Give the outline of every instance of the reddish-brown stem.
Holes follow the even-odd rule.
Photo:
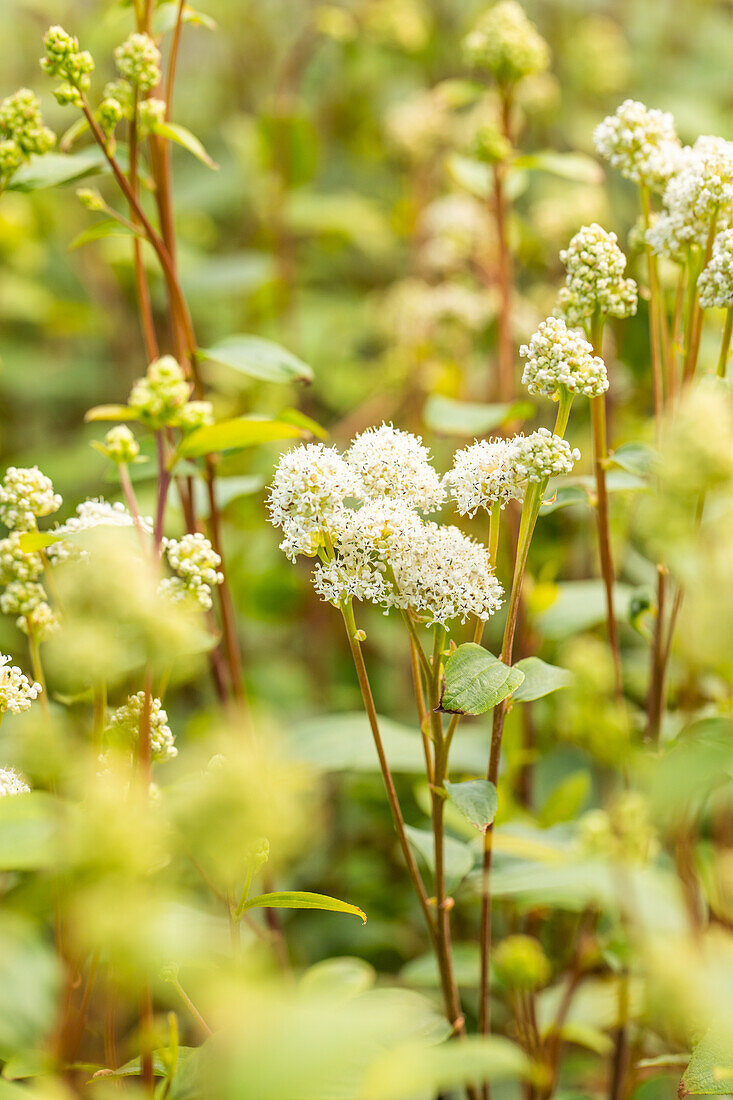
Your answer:
[[[650,682],[647,700],[647,723],[644,738],[649,741],[657,741],[660,735],[665,702],[664,695],[665,664],[664,657],[665,619],[665,610],[667,586],[667,569],[661,563],[657,568],[657,610],[651,654]]]
[[[171,474],[167,463],[165,451],[165,442],[163,432],[159,430],[155,434],[158,465],[158,489],[157,504],[153,540],[156,559],[160,556],[163,536],[165,511],[171,478]]]
[[[149,289],[143,259],[142,243],[136,235],[133,239],[133,253],[135,281],[142,329],[148,362],[155,360],[159,354]],[[138,195],[138,93],[136,88],[133,103],[133,113],[129,128],[129,175],[130,187],[137,198]],[[137,225],[135,210],[130,206],[131,220]]]

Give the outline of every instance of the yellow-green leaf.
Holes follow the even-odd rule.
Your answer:
[[[302,438],[305,434],[301,428],[283,421],[252,417],[238,417],[200,428],[193,432],[182,441],[178,451],[179,457],[195,457],[227,450],[233,450],[257,445],[265,442],[293,438]]]
[[[178,124],[167,122],[161,122],[154,125],[154,130],[158,135],[176,143],[184,148],[209,168],[217,170],[219,166],[210,156],[198,138],[186,128]]]
[[[365,924],[367,919],[365,914],[361,909],[354,905],[326,895],[301,891],[283,891],[258,895],[248,899],[242,907],[241,912],[245,912],[254,908],[274,908],[313,909],[345,913],[358,916]]]

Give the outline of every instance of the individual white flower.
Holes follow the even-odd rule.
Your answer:
[[[151,752],[153,761],[164,761],[177,757],[178,751],[174,743],[174,736],[168,724],[168,717],[159,698],[153,697],[150,701],[150,713],[149,717]],[[114,735],[122,735],[130,745],[134,744],[139,738],[145,700],[145,692],[141,691],[128,697],[127,702],[115,710],[110,717],[109,730]]]
[[[0,768],[0,798],[7,796],[12,796],[25,793],[29,793],[31,789],[29,785],[22,775],[12,768]]]
[[[394,563],[394,571],[400,596],[406,605],[427,618],[429,622],[445,625],[456,619],[463,621],[472,616],[485,621],[498,610],[502,601],[502,589],[493,572],[486,547],[465,535],[456,526],[440,525],[430,522],[423,525],[422,537],[409,547]]]
[[[161,590],[172,599],[191,598],[207,610],[212,607],[212,586],[221,584],[225,577],[219,569],[221,558],[214,550],[210,542],[202,533],[185,534],[180,540],[166,539],[164,545],[166,556],[171,567],[178,576],[174,578],[168,578],[161,582]]]
[[[61,537],[101,528],[113,527],[128,528],[135,526],[136,522],[122,502],[109,502],[101,498],[91,498],[82,502],[77,506],[75,515],[53,529],[52,534]],[[63,542],[51,544],[45,552],[54,564],[58,564],[80,553],[71,543]],[[153,523],[151,517],[141,517],[140,521],[143,529],[150,536],[153,532]]]
[[[0,490],[0,520],[11,530],[27,531],[35,527],[35,519],[51,514],[59,508],[62,502],[61,496],[54,492],[53,485],[50,479],[35,466],[30,468],[9,467],[6,471]]]
[[[27,711],[43,689],[40,683],[28,680],[19,667],[10,665],[11,657],[4,655],[0,655],[0,715],[7,712],[18,713]]]
[[[733,306],[733,229],[728,229],[716,234],[711,258],[699,277],[698,282],[699,302],[705,308],[728,308]]]
[[[571,326],[582,325],[598,310],[602,314],[620,318],[634,315],[637,305],[637,288],[634,280],[624,277],[626,258],[618,246],[616,234],[605,231],[597,222],[582,228],[571,240],[567,249],[560,252],[560,258],[567,270],[566,283],[560,292],[557,311]]]
[[[701,136],[692,147],[685,147],[678,155],[678,165],[663,194],[663,209],[646,234],[646,240],[655,252],[668,255],[678,262],[683,262],[689,247],[704,248],[712,218],[716,217],[718,230],[729,226],[733,212],[733,143],[714,136]]]
[[[474,515],[479,508],[489,509],[497,502],[503,507],[509,499],[520,499],[523,494],[517,483],[514,461],[514,449],[512,440],[497,438],[488,440],[478,440],[469,446],[455,453],[451,471],[445,475],[444,483],[460,515]]]
[[[627,178],[656,190],[662,190],[676,169],[679,140],[676,134],[672,114],[655,109],[650,109],[640,102],[628,99],[622,103],[614,114],[607,117],[594,130],[594,141],[596,150]]]
[[[421,438],[384,422],[380,427],[368,429],[355,437],[345,457],[362,487],[364,499],[386,498],[405,502],[418,511],[428,513],[440,507],[445,499],[445,490],[436,471],[429,461],[429,449],[422,444]]]
[[[531,483],[541,483],[548,478],[570,473],[576,461],[580,460],[580,451],[576,448],[572,448],[566,440],[544,428],[541,428],[527,436],[519,435],[514,437],[514,464],[518,481],[526,486]]]
[[[14,581],[36,581],[43,572],[43,562],[40,554],[24,552],[20,545],[21,531],[11,531],[7,538],[0,540],[0,584],[8,584]]]
[[[529,345],[520,346],[520,355],[527,360],[521,382],[527,386],[531,394],[557,399],[562,386],[573,394],[595,397],[602,395],[608,388],[608,379],[605,365],[602,359],[594,354],[592,346],[580,331],[568,328],[564,319],[551,317],[543,321],[531,338]]]
[[[292,562],[300,553],[312,557],[325,542],[325,532],[335,517],[344,507],[346,497],[360,497],[361,489],[355,473],[335,448],[318,443],[300,446],[284,453],[277,464],[267,500],[270,522],[283,530],[285,536],[279,547]]]

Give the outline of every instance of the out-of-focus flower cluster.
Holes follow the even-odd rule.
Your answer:
[[[146,712],[146,693],[141,691],[128,697],[126,703],[116,709],[110,717],[108,733],[113,742],[126,749],[132,749],[139,739],[143,720],[146,718],[149,729],[152,761],[164,761],[177,757],[178,751],[174,742],[174,736],[168,724],[168,717],[159,698],[153,697],[149,699]]]
[[[698,281],[698,289],[700,304],[705,308],[729,308],[733,303],[733,229],[727,229],[717,235],[713,244],[712,257],[700,275]]]
[[[38,99],[31,90],[23,88],[0,102],[0,192],[5,188],[17,170],[33,155],[42,155],[50,151],[55,143],[55,135],[43,122]]]
[[[549,47],[515,0],[501,0],[480,16],[475,26],[465,39],[464,48],[468,62],[475,68],[488,71],[500,85],[509,86],[532,74],[541,72],[548,67],[550,59]]]
[[[221,561],[219,554],[215,552],[209,540],[199,532],[184,535],[180,540],[170,539],[165,540],[165,552],[170,567],[178,576],[164,579],[161,583],[161,589],[167,597],[176,600],[190,599],[205,609],[212,608],[212,587],[222,583],[224,578],[219,568]]]

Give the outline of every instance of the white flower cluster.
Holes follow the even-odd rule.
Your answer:
[[[716,216],[719,230],[729,225],[733,214],[733,143],[714,136],[701,136],[692,147],[686,147],[679,153],[676,170],[666,186],[663,197],[663,209],[646,234],[646,240],[655,252],[669,255],[678,262],[684,259],[687,249],[691,246],[704,248],[712,217]]]
[[[490,251],[494,237],[493,229],[485,204],[469,194],[457,192],[444,195],[430,203],[421,214],[418,223],[418,232],[422,241],[419,253],[420,265],[430,272],[448,272],[463,269],[467,262]]]
[[[321,444],[302,446],[281,456],[269,497],[270,522],[286,531],[281,547],[292,561],[300,552],[320,558],[313,575],[314,588],[323,599],[338,605],[352,599],[414,611],[433,624],[471,616],[485,620],[500,606],[502,590],[494,574],[486,547],[464,535],[457,527],[424,521],[420,514],[441,506],[448,490],[463,514],[513,498],[523,499],[528,485],[571,470],[578,455],[565,441],[543,429],[527,437],[479,442],[457,454],[453,470],[441,481],[429,461],[429,453],[419,438],[386,424],[358,435],[344,457]]]
[[[551,317],[543,321],[531,338],[529,345],[520,346],[520,355],[527,360],[522,378],[530,393],[557,399],[562,386],[572,394],[594,397],[602,395],[608,388],[607,372],[603,359],[593,353],[593,347],[580,331],[568,328],[564,319]]]
[[[168,717],[159,698],[153,697],[150,702],[150,731],[151,753],[153,761],[163,761],[177,757],[178,751],[174,743],[174,736],[168,724]],[[127,702],[115,710],[110,717],[109,731],[114,735],[123,735],[128,746],[134,744],[139,738],[145,700],[145,692],[141,691],[128,697]]]
[[[614,114],[605,118],[595,129],[594,140],[596,150],[627,178],[656,190],[662,190],[676,169],[680,143],[675,131],[674,120],[671,114],[655,109],[650,109],[640,102],[628,99],[622,103]]]
[[[203,534],[197,532],[184,535],[180,540],[166,539],[164,543],[165,552],[170,566],[178,576],[164,579],[161,583],[160,589],[168,597],[175,600],[191,599],[207,610],[212,607],[212,586],[221,584],[225,578],[219,568],[222,559],[214,550],[210,542]]]
[[[297,447],[284,453],[279,460],[267,502],[270,520],[273,525],[282,529],[285,536],[279,547],[292,562],[299,555],[314,556],[324,543],[324,532],[332,525],[334,517],[343,509],[345,498],[358,496],[360,492],[357,479],[352,469],[334,447],[327,447],[320,443]]]
[[[352,598],[377,604],[387,611],[393,607],[412,610],[426,618],[428,622],[446,625],[452,620],[474,616],[484,621],[501,606],[502,589],[492,570],[486,548],[465,535],[456,527],[423,521],[407,503],[387,499],[373,501],[343,516],[333,540],[334,557],[316,566],[313,579],[315,589],[323,599],[336,604]]]
[[[712,257],[700,275],[698,281],[699,302],[705,308],[728,308],[733,306],[733,229],[727,229],[716,235],[713,246]]]
[[[43,572],[43,563],[40,555],[36,553],[25,553],[21,547],[20,541],[22,532],[12,531],[5,539],[0,540],[0,584],[7,585],[15,581],[29,582],[36,581]]]
[[[434,512],[445,501],[445,493],[437,473],[429,461],[429,451],[417,436],[395,428],[390,424],[383,424],[377,428],[369,428],[355,438],[345,456],[347,463],[356,475],[360,499],[369,500],[386,498],[404,502],[422,513]]]
[[[19,667],[10,664],[11,657],[4,655],[0,655],[0,715],[8,712],[17,713],[26,712],[42,690],[41,684],[29,680]]]
[[[523,492],[517,480],[514,464],[513,440],[497,438],[478,441],[454,454],[453,469],[445,475],[444,482],[459,514],[473,516],[479,508],[489,509],[498,502],[502,507],[511,499],[521,499]]]
[[[515,449],[514,460],[515,469],[520,483],[541,483],[548,478],[568,474],[572,471],[575,462],[581,458],[578,448],[572,448],[566,440],[544,428],[541,428],[527,436],[521,435],[514,437],[513,444]]]
[[[0,489],[0,519],[10,530],[27,531],[35,528],[35,519],[51,514],[59,508],[62,502],[61,496],[54,492],[53,485],[50,479],[35,466],[30,468],[9,467],[6,471]]]
[[[566,283],[559,293],[557,312],[572,325],[582,325],[598,310],[605,315],[622,318],[635,314],[637,306],[637,288],[634,280],[624,277],[626,258],[618,246],[616,234],[605,230],[597,222],[582,228],[571,240],[567,249],[560,252],[560,258],[567,270]]]
[[[29,793],[31,789],[25,779],[16,771],[12,768],[0,768],[0,798],[7,796],[12,796],[25,793]]]

